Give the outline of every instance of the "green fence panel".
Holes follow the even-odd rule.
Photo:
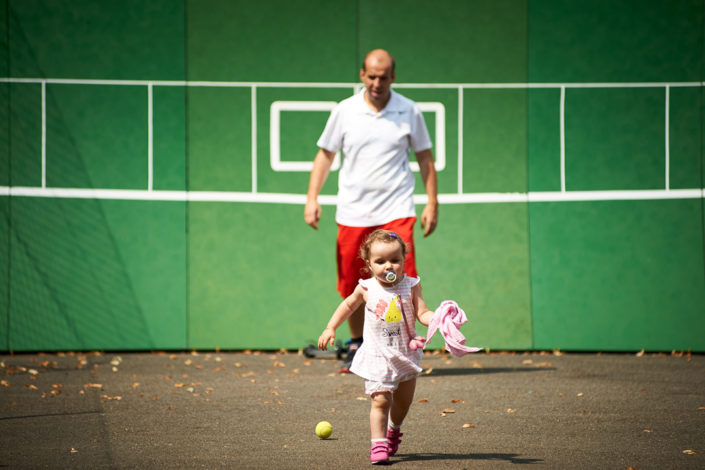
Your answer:
[[[705,328],[705,284],[703,264],[701,201],[696,199],[664,201],[620,201],[560,203],[532,203],[530,208],[531,244],[532,317],[536,349],[607,350],[685,350],[702,351],[705,347],[705,339],[701,333]]]
[[[417,226],[418,265],[427,302],[433,308],[446,298],[458,301],[471,320],[464,329],[470,343],[492,349],[659,350],[705,350],[701,337],[705,299],[704,158],[705,7],[701,0],[608,2],[455,0],[382,2],[337,0],[248,2],[223,0],[94,1],[0,0],[0,339],[0,349],[298,348],[315,339],[340,300],[335,290],[335,207],[327,200],[319,232],[303,224],[303,203],[317,140],[333,105],[360,89],[359,68],[366,51],[387,47],[396,57],[397,91],[421,104],[434,145],[442,204],[437,232],[425,239]],[[321,193],[327,197],[337,192],[337,170],[333,170]],[[425,194],[418,172],[416,195]]]

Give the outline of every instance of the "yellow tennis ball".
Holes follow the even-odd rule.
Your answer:
[[[332,425],[326,421],[322,421],[317,424],[315,429],[315,433],[319,438],[323,439],[327,439],[332,433]]]

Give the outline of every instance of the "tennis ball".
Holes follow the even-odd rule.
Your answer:
[[[319,438],[323,439],[327,439],[332,433],[332,425],[326,421],[322,421],[317,424],[315,429],[315,433]]]

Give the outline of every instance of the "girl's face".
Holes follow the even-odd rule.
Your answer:
[[[387,242],[377,241],[370,244],[368,265],[373,275],[384,285],[391,286],[403,278],[404,257],[401,245],[396,242]],[[394,272],[396,279],[390,283],[384,276],[389,272]]]

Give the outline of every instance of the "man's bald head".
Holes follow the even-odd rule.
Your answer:
[[[368,67],[387,68],[394,74],[395,68],[395,62],[393,58],[390,53],[383,49],[376,49],[367,53],[363,61],[362,66],[362,70],[366,71]]]

